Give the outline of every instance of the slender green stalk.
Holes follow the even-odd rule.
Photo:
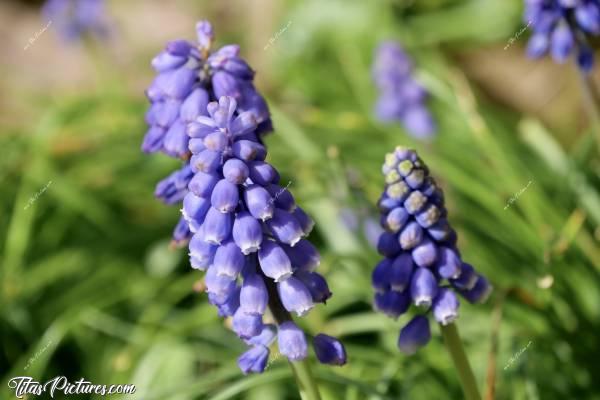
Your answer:
[[[321,400],[319,391],[309,366],[308,360],[306,358],[305,360],[293,362],[289,362],[291,368],[295,376],[299,392],[302,400]],[[292,320],[292,318],[288,311],[284,308],[274,283],[269,279],[265,279],[269,296],[269,308],[277,324]]]
[[[456,325],[454,323],[444,326],[440,325],[445,345],[447,347],[459,376],[465,397],[468,400],[481,400],[481,399],[473,373],[465,353]]]
[[[296,362],[289,362],[292,369],[298,385],[300,395],[302,400],[320,400],[321,398],[316,384],[310,368],[309,364],[307,360]]]

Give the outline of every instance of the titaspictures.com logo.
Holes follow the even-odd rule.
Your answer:
[[[116,394],[134,394],[137,388],[132,384],[115,384],[111,385],[93,384],[83,378],[75,382],[69,382],[65,376],[58,376],[44,383],[37,382],[32,377],[22,376],[10,379],[8,383],[9,388],[14,389],[16,398],[22,399],[26,395],[30,395],[39,396],[47,392],[52,399],[56,393],[61,392],[65,395],[90,394],[94,394],[102,396]]]

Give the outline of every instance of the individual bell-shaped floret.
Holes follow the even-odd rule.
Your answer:
[[[245,276],[241,289],[240,296],[240,309],[247,314],[251,314],[264,315],[268,303],[269,297],[267,289],[263,279],[261,276],[255,273],[252,273]]]
[[[419,315],[415,317],[401,329],[398,341],[398,348],[404,353],[408,355],[414,354],[417,349],[427,344],[431,337],[428,319],[425,316]]]
[[[310,291],[306,285],[301,280],[291,276],[278,282],[277,287],[279,296],[284,307],[287,311],[295,313],[299,316],[306,314],[314,305],[312,296]]]
[[[443,325],[447,325],[453,322],[458,316],[459,301],[453,291],[447,288],[440,288],[436,297],[433,303],[433,313],[436,320]]]
[[[238,359],[238,365],[241,370],[244,374],[253,373],[262,373],[265,369],[268,361],[269,355],[269,350],[266,346],[260,345],[253,346],[241,355]]]
[[[240,338],[245,339],[258,335],[261,331],[263,325],[262,320],[262,315],[253,313],[251,314],[243,311],[240,304],[240,306],[233,316],[233,330]]]
[[[237,246],[241,249],[242,253],[246,255],[257,251],[261,246],[263,238],[263,234],[261,225],[259,221],[246,211],[238,212],[233,223],[232,234],[233,238]]]
[[[335,338],[324,334],[317,334],[313,340],[313,347],[318,360],[323,364],[338,365],[343,365],[346,363],[347,357],[345,349],[341,342]]]
[[[430,307],[438,292],[438,283],[432,272],[426,268],[419,267],[416,270],[411,282],[410,289],[411,297],[414,304],[419,307]]]
[[[263,240],[260,250],[258,252],[258,257],[261,270],[266,276],[277,282],[284,280],[291,276],[293,272],[291,262],[288,256],[281,246],[274,241],[270,240]]]
[[[291,361],[300,361],[307,357],[307,345],[306,338],[303,331],[292,321],[286,321],[279,325],[278,342],[279,352],[285,356]]]
[[[246,262],[245,257],[238,246],[232,241],[227,241],[220,245],[217,249],[215,253],[211,268],[214,268],[217,274],[234,279],[239,275]]]

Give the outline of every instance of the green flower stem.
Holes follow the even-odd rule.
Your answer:
[[[446,345],[459,376],[465,396],[466,400],[481,400],[481,399],[473,373],[467,358],[455,323],[444,326],[440,325],[445,345]]]
[[[289,362],[291,368],[295,377],[300,395],[302,400],[321,400],[319,391],[309,366],[308,360],[305,359],[301,361]],[[278,325],[284,322],[293,320],[290,314],[283,306],[280,299],[274,282],[270,279],[265,277],[265,279],[269,296],[269,308]]]
[[[308,361],[306,359],[298,362],[289,362],[292,369],[298,385],[300,395],[302,400],[320,400],[321,398],[316,384],[309,365]]]

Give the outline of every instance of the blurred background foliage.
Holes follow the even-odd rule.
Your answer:
[[[302,322],[307,330],[342,336],[351,357],[343,368],[314,367],[324,399],[458,399],[463,395],[437,328],[432,343],[410,358],[399,354],[395,345],[399,328],[410,316],[393,321],[371,311],[370,271],[378,259],[362,231],[376,213],[375,204],[384,183],[379,171],[384,154],[400,143],[417,149],[445,190],[451,220],[458,232],[462,256],[493,281],[496,290],[486,305],[474,307],[463,302],[458,326],[485,399],[600,399],[599,338],[600,326],[600,159],[594,143],[593,126],[585,116],[577,70],[571,65],[558,66],[547,60],[531,62],[522,55],[528,31],[506,49],[507,41],[523,28],[521,0],[438,0],[172,1],[112,0],[107,3],[114,25],[109,41],[63,44],[50,27],[25,51],[23,47],[34,33],[47,24],[39,14],[40,2],[3,1],[0,5],[2,43],[0,117],[0,257],[1,267],[0,328],[0,398],[13,398],[6,384],[10,377],[28,375],[42,382],[63,374],[73,381],[83,377],[97,384],[134,383],[139,390],[127,399],[297,399],[290,370],[277,354],[263,375],[243,377],[234,360],[244,347],[201,294],[203,276],[190,268],[184,250],[169,250],[169,236],[180,212],[153,199],[154,184],[175,168],[177,162],[160,155],[145,156],[139,150],[145,127],[143,117],[147,104],[143,91],[153,78],[149,61],[171,38],[193,38],[195,21],[205,17],[215,24],[218,44],[237,42],[257,74],[257,86],[267,96],[277,130],[266,139],[270,161],[277,166],[298,201],[318,222],[311,237],[322,253],[321,267],[335,295],[326,306],[319,306]],[[382,125],[373,118],[372,108],[376,95],[369,73],[374,49],[380,39],[399,39],[414,59],[418,78],[432,93],[429,103],[439,126],[439,135],[431,143],[415,142],[399,125]],[[527,187],[508,208],[509,199]]]

